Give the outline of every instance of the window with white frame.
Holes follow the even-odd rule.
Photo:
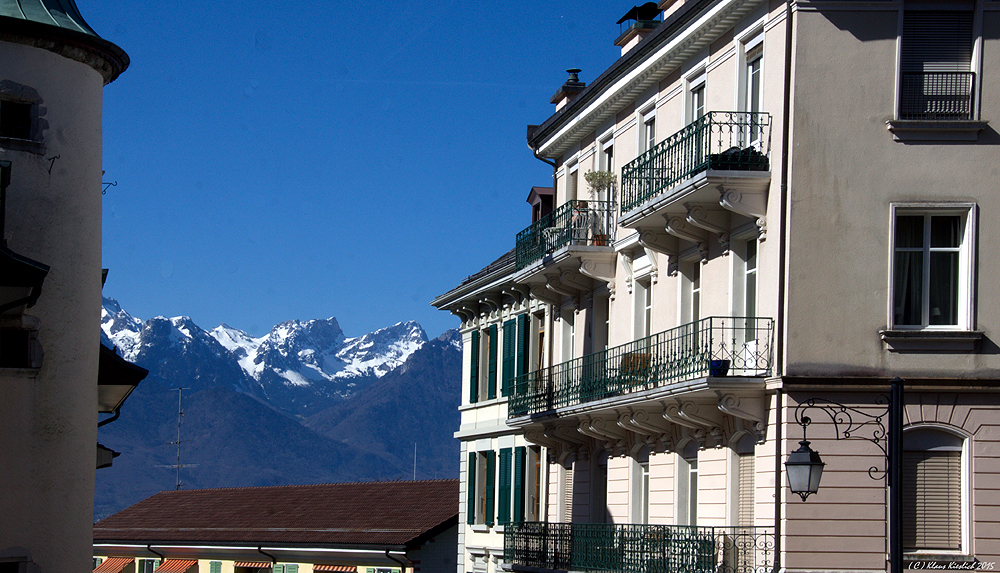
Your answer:
[[[647,278],[646,279],[636,280],[634,284],[634,317],[633,321],[634,339],[638,340],[647,337],[651,335],[652,303],[651,279]]]
[[[741,107],[743,111],[753,114],[762,113],[762,93],[763,83],[762,64],[763,60],[764,34],[760,33],[743,44],[743,68],[741,76],[743,83]],[[757,149],[761,149],[761,143],[763,131],[762,124],[754,115],[746,119],[749,126],[747,143]]]
[[[948,2],[929,2],[922,0],[906,0],[904,4],[899,56],[899,84],[897,118],[903,120],[975,120],[976,95],[978,91],[975,56],[977,43],[981,44],[981,39],[975,36],[976,4],[973,0],[952,0]]]
[[[644,446],[632,461],[631,495],[632,507],[632,523],[649,524],[650,490],[650,453],[648,447]]]
[[[640,134],[640,152],[645,152],[655,147],[656,141],[656,112],[655,107],[642,114],[642,128]]]
[[[698,493],[698,444],[690,439],[683,448],[676,453],[675,462],[676,522],[680,525],[697,525]]]
[[[577,199],[578,191],[578,186],[579,164],[575,161],[567,167],[565,178],[565,200],[569,201]]]
[[[688,123],[693,122],[705,114],[706,108],[706,75],[703,70],[701,73],[693,77],[688,80]]]
[[[562,333],[562,350],[561,361],[564,362],[571,360],[575,357],[576,340],[575,339],[575,316],[574,311],[571,307],[570,309],[563,309],[561,316],[561,320],[563,324]]]
[[[973,260],[974,246],[975,206],[970,204],[920,206],[894,205],[892,207],[892,262],[891,317],[892,329],[931,329],[970,330],[972,326]]]
[[[698,260],[681,263],[681,317],[683,323],[697,322],[700,318],[701,298],[701,262]]]
[[[754,525],[755,468],[755,453],[756,439],[751,434],[743,433],[733,446],[732,469],[731,473],[732,487],[733,521],[735,525],[745,527]]]
[[[965,550],[966,527],[964,514],[967,495],[965,450],[966,438],[956,433],[933,427],[917,427],[904,432],[902,511],[902,540],[904,551],[913,552],[961,552]]]
[[[472,452],[468,453],[467,478],[467,524],[471,525],[484,524],[489,526],[493,525],[494,512],[496,462],[496,452],[492,450],[478,452]]]
[[[590,490],[591,492],[591,523],[605,523],[609,522],[611,517],[609,514],[607,502],[608,486],[608,453],[603,451],[600,455],[592,456],[592,470]]]

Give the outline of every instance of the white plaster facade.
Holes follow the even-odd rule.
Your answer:
[[[1000,108],[1000,2],[821,1],[669,0],[658,3],[662,22],[620,38],[624,56],[584,88],[570,79],[553,98],[557,112],[540,126],[529,127],[529,146],[554,167],[554,215],[519,237],[512,262],[493,264],[432,303],[461,318],[465,353],[461,438],[463,444],[461,516],[473,522],[459,527],[459,572],[593,567],[526,563],[524,546],[502,561],[503,528],[469,516],[469,477],[470,453],[533,445],[543,452],[541,523],[614,524],[621,536],[629,524],[712,527],[717,549],[694,570],[887,571],[887,501],[885,481],[869,479],[868,468],[885,466],[878,447],[864,440],[837,440],[833,423],[815,416],[807,436],[828,466],[820,492],[804,502],[788,491],[783,463],[802,437],[794,409],[810,397],[834,401],[874,413],[893,376],[906,378],[906,451],[944,456],[953,464],[944,539],[920,530],[935,519],[906,514],[905,561],[1000,562],[995,478],[999,472],[1000,359],[992,339],[1000,317],[1000,304],[992,297],[996,259],[996,116]],[[526,336],[530,372],[508,397],[470,400],[470,384],[488,384],[489,367],[473,370],[472,360],[489,360],[488,328],[522,312],[531,317]],[[595,231],[578,213],[605,209],[583,178],[591,170],[617,174],[611,230]],[[963,62],[926,54],[937,30],[955,28]],[[735,558],[721,546],[744,530],[765,543]],[[942,69],[960,84],[946,109],[930,79]],[[923,58],[923,99],[913,104],[906,88],[914,59]],[[909,229],[933,224],[949,238],[911,245]],[[920,275],[914,256],[935,268]],[[918,487],[905,504],[925,503]],[[708,166],[684,172],[694,156]],[[944,304],[923,292],[940,292],[947,285]],[[624,560],[603,569],[633,570]],[[642,567],[661,570],[650,557]]]

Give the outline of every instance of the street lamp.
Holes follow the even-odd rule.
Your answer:
[[[794,493],[798,494],[804,502],[809,495],[817,492],[825,463],[821,460],[819,453],[809,448],[810,441],[802,440],[798,449],[791,452],[785,464],[787,477],[790,489]]]
[[[829,416],[834,425],[836,440],[859,437],[871,442],[881,449],[885,460],[885,468],[869,467],[868,474],[873,479],[884,479],[889,489],[889,551],[890,573],[902,573],[902,540],[901,529],[902,483],[903,383],[903,379],[896,377],[890,381],[891,390],[890,397],[879,395],[875,403],[885,406],[885,410],[875,415],[832,401],[820,398],[811,398],[800,403],[795,409],[795,420],[803,429],[803,438],[798,449],[791,452],[785,464],[790,490],[800,495],[803,501],[811,494],[817,492],[824,465],[818,453],[810,448],[805,438],[806,428],[813,420],[804,414],[811,409],[817,409]],[[854,435],[863,428],[871,430],[872,438]]]

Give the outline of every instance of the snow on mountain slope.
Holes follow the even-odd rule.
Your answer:
[[[118,347],[125,360],[134,361],[139,349],[139,339],[144,323],[139,319],[134,317],[122,309],[116,300],[104,296],[103,300],[101,325],[102,331],[108,338],[113,345]]]

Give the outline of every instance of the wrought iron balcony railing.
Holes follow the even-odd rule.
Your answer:
[[[515,261],[517,270],[522,269],[534,262],[543,258],[546,254],[566,245],[608,246],[613,238],[613,203],[605,201],[571,200],[540,219],[527,228],[518,233],[516,240]]]
[[[771,117],[769,113],[749,112],[709,112],[639,156],[622,168],[621,209],[622,214],[635,208],[651,197],[687,178],[706,170],[768,171],[771,130]]]
[[[899,120],[944,120],[948,121],[972,119],[972,100],[975,83],[975,72],[911,72],[902,74],[901,79],[899,109]]]
[[[773,319],[753,317],[709,317],[634,341],[516,377],[508,404],[510,418],[544,412],[561,407],[594,401],[666,385],[670,383],[707,376],[767,376],[771,374]]]
[[[655,573],[769,573],[773,565],[775,546],[773,527],[713,527],[617,524],[585,524],[525,522],[508,524],[504,531],[504,561],[515,566],[566,571],[593,571]]]

